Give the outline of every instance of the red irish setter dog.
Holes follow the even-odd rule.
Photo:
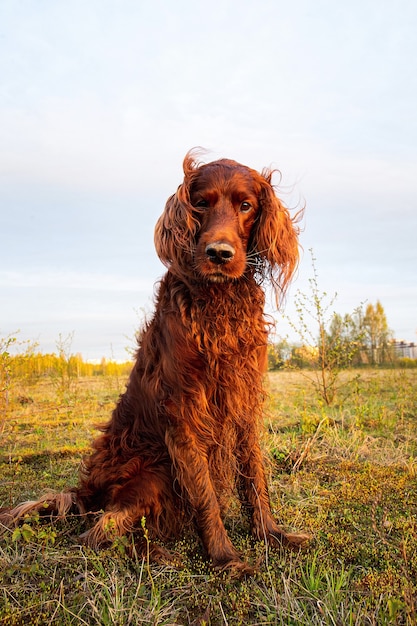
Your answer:
[[[135,363],[125,392],[120,398],[110,420],[93,444],[93,452],[82,464],[79,486],[60,494],[49,494],[35,502],[27,502],[0,514],[0,521],[9,527],[31,511],[64,515],[71,511],[93,515],[94,525],[82,536],[89,546],[99,547],[116,536],[134,532],[141,549],[141,521],[144,516],[150,539],[164,540],[178,536],[185,525],[194,524],[209,557],[215,567],[245,573],[251,569],[240,557],[229,538],[221,516],[234,490],[249,513],[253,535],[270,543],[302,544],[308,536],[286,532],[272,517],[259,439],[268,325],[263,315],[264,295],[262,284],[268,278],[279,297],[284,293],[298,263],[298,229],[271,186],[271,171],[265,169],[261,174],[234,161],[224,159],[200,165],[191,151],[184,159],[184,181],[170,198],[156,226],[155,241],[157,253],[168,269],[159,286],[154,316],[142,331]],[[154,545],[155,556],[163,550]]]

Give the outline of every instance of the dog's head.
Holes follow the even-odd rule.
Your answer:
[[[297,266],[299,254],[297,221],[299,214],[292,219],[288,211],[277,197],[271,185],[272,171],[265,170],[261,173],[228,159],[223,159],[206,164],[199,165],[191,152],[186,155],[184,162],[184,180],[175,194],[168,199],[164,212],[157,222],[155,233],[155,244],[158,255],[174,274],[198,280],[223,283],[239,279],[250,274],[261,279],[269,277],[278,295],[283,294]]]

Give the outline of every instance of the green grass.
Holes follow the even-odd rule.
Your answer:
[[[110,549],[96,554],[76,542],[81,526],[78,517],[47,523],[31,518],[18,531],[6,530],[0,538],[0,624],[117,625],[142,624],[219,625],[260,624],[283,625],[372,625],[417,624],[417,370],[360,371],[360,379],[349,385],[350,394],[328,408],[319,401],[310,382],[301,373],[284,371],[269,374],[270,397],[265,420],[264,446],[270,461],[268,468],[272,506],[278,520],[289,528],[312,532],[314,539],[305,551],[270,550],[252,540],[236,506],[225,521],[233,541],[249,561],[258,565],[256,576],[240,581],[213,572],[204,558],[198,539],[194,535],[186,536],[173,547],[182,556],[182,567],[159,566],[126,557],[126,543],[120,540]],[[59,489],[76,483],[78,465],[95,433],[95,424],[107,420],[120,390],[118,379],[109,377],[76,378],[66,390],[48,379],[31,384],[13,380],[0,448],[0,501],[3,507],[37,496],[45,488]]]

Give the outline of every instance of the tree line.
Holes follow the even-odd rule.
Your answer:
[[[296,330],[300,338],[299,343],[290,343],[285,338],[268,347],[268,367],[273,370],[286,366],[301,368],[314,368],[318,367],[342,369],[348,367],[397,365],[406,366],[417,366],[416,359],[402,358],[398,351],[398,345],[393,339],[393,333],[389,327],[385,311],[380,301],[363,307],[359,307],[351,314],[341,315],[335,312],[327,321],[320,301],[313,298],[317,335],[312,335],[304,320],[306,302],[299,302],[299,324]]]

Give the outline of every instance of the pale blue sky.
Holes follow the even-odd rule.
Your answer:
[[[72,350],[92,359],[113,355],[122,359],[144,309],[152,311],[153,283],[165,272],[153,249],[153,228],[165,202],[181,181],[183,155],[193,146],[205,146],[208,160],[228,156],[258,169],[271,165],[282,170],[281,196],[289,206],[306,203],[302,243],[305,255],[287,301],[286,313],[293,314],[292,298],[298,288],[306,292],[311,271],[309,248],[314,248],[321,289],[339,293],[334,307],[341,313],[350,312],[362,302],[380,299],[397,338],[416,342],[417,318],[417,38],[417,6],[414,0],[391,2],[368,0],[340,3],[329,0],[196,1],[58,0],[2,0],[0,7],[0,335],[20,329],[20,338],[39,341],[42,351],[54,350],[57,337],[74,331]],[[283,336],[289,330],[283,321],[277,329]]]

